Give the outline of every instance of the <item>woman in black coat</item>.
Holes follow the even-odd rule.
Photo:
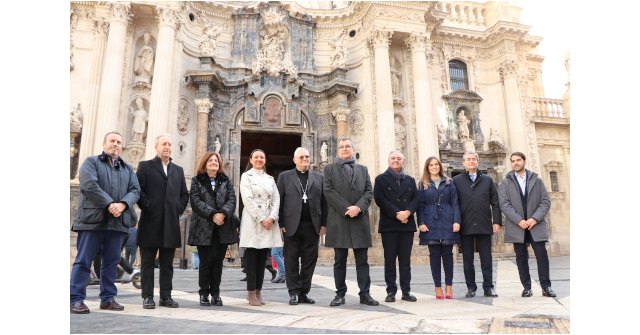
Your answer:
[[[452,249],[454,244],[460,243],[460,211],[458,205],[458,197],[456,188],[451,178],[444,176],[441,163],[436,157],[429,157],[426,161],[419,186],[419,190],[418,225],[420,232],[420,245],[428,245],[430,254],[430,265],[437,299],[444,299],[441,284],[441,263],[444,268],[447,299],[452,299],[453,259]]]
[[[220,286],[223,263],[228,245],[239,242],[237,229],[240,223],[233,218],[236,204],[235,192],[231,181],[225,174],[222,167],[223,162],[219,154],[212,152],[207,152],[199,163],[197,171],[191,182],[190,199],[193,212],[189,231],[188,244],[197,247],[200,258],[199,277],[200,306],[207,306],[212,305],[219,306],[223,305],[220,295]],[[210,302],[208,297],[210,293],[212,297]]]

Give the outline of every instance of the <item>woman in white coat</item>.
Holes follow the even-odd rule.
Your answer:
[[[261,297],[261,293],[264,277],[264,265],[269,254],[270,248],[283,246],[283,240],[277,223],[280,203],[280,198],[274,178],[266,173],[265,166],[266,160],[264,150],[256,149],[250,153],[248,169],[241,175],[240,192],[243,203],[243,207],[240,229],[240,240],[239,247],[245,248],[245,260],[246,264],[248,300],[250,305],[257,306],[265,304]]]

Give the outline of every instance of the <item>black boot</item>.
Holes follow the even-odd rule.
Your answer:
[[[277,272],[272,266],[272,265],[268,264],[270,265],[266,265],[265,268],[270,272],[272,276],[271,280],[274,280],[277,274]]]

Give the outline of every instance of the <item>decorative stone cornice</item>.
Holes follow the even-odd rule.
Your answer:
[[[179,18],[177,10],[172,8],[157,6],[156,9],[158,14],[157,17],[159,25],[165,25],[177,30],[179,23]]]
[[[349,108],[342,107],[338,107],[338,108],[331,112],[337,122],[346,122],[351,111]]]
[[[506,59],[498,68],[498,70],[500,74],[501,79],[503,79],[507,76],[516,76],[518,72],[518,63],[514,60]]]
[[[129,19],[131,15],[130,16],[131,5],[130,3],[114,2],[109,2],[109,11],[111,15],[111,21],[122,21],[126,23]]]
[[[391,42],[391,38],[393,35],[393,31],[379,29],[375,29],[371,34],[367,41],[369,45],[374,48],[381,47],[386,47],[388,48]]]
[[[195,102],[197,106],[197,109],[198,113],[202,113],[206,114],[210,113],[211,110],[213,106],[213,104],[210,99],[206,98],[204,99],[195,99]]]

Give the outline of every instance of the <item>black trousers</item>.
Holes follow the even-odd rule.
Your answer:
[[[312,222],[303,222],[299,223],[298,229],[293,236],[284,235],[284,259],[286,279],[286,284],[290,295],[295,294],[305,294],[309,293],[311,287],[312,277],[316,266],[318,255],[319,234],[316,232]]]
[[[528,265],[529,256],[527,248],[530,243],[536,257],[539,281],[542,288],[545,289],[551,287],[551,284],[549,272],[549,259],[545,245],[546,241],[535,242],[532,238],[529,230],[525,230],[525,243],[514,243],[514,250],[516,254],[516,259],[520,280],[525,289],[531,289],[531,279],[529,271],[529,263]]]
[[[141,280],[142,290],[141,294],[143,298],[154,296],[154,268],[156,255],[159,251],[159,272],[160,276],[159,280],[160,292],[160,298],[170,297],[172,289],[173,265],[173,261],[175,252],[175,248],[144,247],[140,247],[141,261]]]
[[[410,293],[411,269],[411,254],[413,243],[414,232],[385,232],[381,234],[384,253],[384,268],[386,287],[386,292],[395,295],[397,291],[396,278],[396,258],[398,263],[400,282],[400,286],[403,293]]]
[[[487,234],[485,235],[461,235],[461,244],[463,251],[463,262],[464,274],[467,287],[469,289],[477,290],[477,286],[475,280],[474,253],[474,240],[477,245],[483,278],[483,289],[487,291],[493,288],[492,273],[492,262],[491,243],[492,235]]]
[[[220,285],[224,259],[227,248],[227,244],[221,244],[213,242],[215,244],[207,246],[197,246],[198,252],[200,258],[199,275],[199,294],[203,296],[214,295],[219,295],[220,291]]]
[[[346,280],[346,266],[348,254],[348,248],[334,248],[334,278],[337,291],[336,290],[336,295],[344,297],[347,291]],[[356,264],[357,280],[360,291],[358,295],[368,294],[371,282],[369,274],[369,265],[367,262],[368,256],[367,254],[368,248],[353,248]]]
[[[262,249],[250,248],[246,248],[245,253],[245,266],[247,277],[247,290],[250,291],[257,290],[261,290],[263,285],[265,264],[267,258],[270,252],[269,248]]]
[[[430,268],[432,273],[432,277],[434,281],[435,287],[441,287],[441,276],[442,268],[444,268],[445,276],[445,285],[452,286],[453,270],[454,264],[452,251],[453,245],[434,244],[432,245],[428,245],[429,250]]]

